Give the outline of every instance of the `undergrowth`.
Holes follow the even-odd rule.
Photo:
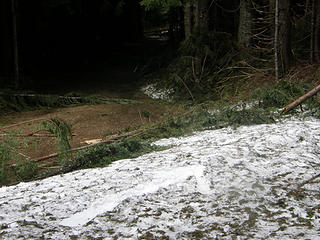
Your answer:
[[[227,127],[236,127],[244,125],[270,124],[281,118],[281,114],[280,109],[307,92],[314,87],[310,84],[292,82],[283,80],[271,87],[266,87],[258,88],[252,95],[250,99],[251,104],[244,104],[232,105],[232,103],[224,107],[219,107],[213,110],[211,104],[207,103],[198,104],[192,107],[188,107],[189,111],[179,116],[168,116],[161,122],[144,126],[138,135],[135,134],[135,138],[123,140],[109,145],[105,145],[89,149],[78,154],[72,161],[67,163],[65,167],[73,169],[102,166],[106,166],[116,160],[124,158],[131,158],[140,154],[156,150],[154,146],[149,143],[162,138],[177,137],[191,134],[195,131],[207,129],[217,129]],[[310,99],[308,103],[310,107],[313,103],[314,114],[320,116],[320,109],[319,105],[314,105],[315,101]]]
[[[130,158],[134,158],[146,153],[148,153],[159,149],[160,148],[140,139],[130,138],[132,139],[124,139],[114,143],[101,145],[85,150],[79,151],[71,160],[65,161],[62,167],[62,172],[67,172],[78,169],[82,168],[86,168],[101,167],[106,166],[110,164],[114,161],[121,159]]]
[[[273,113],[260,109],[247,109],[227,108],[217,111],[209,111],[207,104],[201,104],[194,107],[188,112],[179,116],[167,116],[166,120],[155,124],[150,124],[133,132],[133,137],[129,137],[110,144],[105,144],[79,151],[71,157],[70,155],[61,162],[63,164],[61,168],[57,173],[64,173],[79,169],[87,168],[102,167],[106,166],[119,159],[134,158],[144,154],[163,149],[152,144],[153,141],[163,138],[184,136],[198,130],[215,128],[214,129],[230,126],[236,127],[242,125],[247,125],[267,123],[271,123],[275,122],[275,117]]]
[[[81,96],[72,94],[67,96],[49,95],[20,94],[0,94],[0,112],[16,111],[17,112],[40,109],[43,108],[59,108],[64,107],[77,106],[89,104],[89,105],[102,104],[136,104],[140,102],[126,99],[116,99],[102,98],[98,96]]]
[[[16,146],[12,143],[10,138],[9,137],[5,137],[1,142],[0,147],[0,184],[3,184],[7,182],[8,175],[7,164],[11,159],[12,159],[13,155],[11,148],[15,148]]]
[[[26,148],[27,144],[19,143],[16,139],[17,133],[13,132],[8,134],[0,139],[0,186],[7,183],[9,180],[10,175],[14,175],[18,177],[21,181],[30,180],[37,176],[38,168],[35,162],[27,161],[30,159],[25,159],[25,156],[19,152],[22,149]],[[13,163],[17,163],[18,164],[9,165]]]
[[[20,160],[16,166],[15,169],[15,173],[18,178],[23,181],[31,180],[37,176],[37,173],[39,169],[37,164],[35,162],[24,160]]]
[[[269,87],[259,88],[255,90],[251,97],[252,100],[259,100],[259,106],[265,109],[270,108],[282,108],[293,101],[302,96],[313,88],[311,84],[300,82],[292,82],[284,80],[281,80],[274,85]],[[309,100],[303,104],[312,104],[313,100],[314,99]]]
[[[72,131],[71,126],[62,120],[51,118],[50,120],[42,121],[41,124],[41,130],[45,130],[49,132],[55,136],[57,140],[57,151],[61,153],[67,152],[67,151],[71,149],[69,142],[72,138]]]
[[[64,173],[83,168],[103,167],[108,165],[117,160],[127,158],[134,158],[146,153],[162,149],[152,144],[153,141],[163,138],[184,136],[200,130],[211,129],[217,129],[227,127],[237,127],[243,125],[251,125],[275,123],[277,119],[281,118],[279,108],[282,108],[314,87],[310,84],[293,82],[283,80],[270,87],[263,87],[256,89],[249,99],[251,104],[245,104],[245,103],[234,105],[230,102],[227,106],[213,108],[211,104],[207,103],[198,104],[188,108],[188,112],[178,116],[168,116],[161,122],[154,124],[150,123],[132,132],[132,138],[128,133],[128,137],[113,143],[101,145],[83,150],[71,155],[60,155],[64,158],[60,163],[63,167],[53,174]],[[71,129],[67,124],[60,120],[52,119],[42,123],[43,129],[49,131],[57,137],[58,142],[57,146],[60,153],[67,152],[70,148],[69,141],[72,136]],[[6,164],[16,155],[10,148],[12,143],[4,141],[7,144],[0,144],[0,151],[1,160],[0,173],[0,180],[2,184],[6,179]],[[15,173],[20,179],[25,180],[33,178],[38,169],[35,164],[25,161],[20,161],[16,167]],[[313,97],[305,103],[308,106],[310,115],[320,118],[320,107]],[[148,113],[143,113],[147,117]]]
[[[190,100],[197,102],[210,99],[217,98],[218,96],[215,91],[216,86],[221,79],[231,74],[230,71],[220,72],[221,69],[232,65],[238,52],[233,44],[231,36],[230,34],[219,32],[200,35],[195,33],[188,39],[183,42],[180,47],[178,56],[168,65],[161,78],[160,87],[172,90],[172,94],[175,99]]]

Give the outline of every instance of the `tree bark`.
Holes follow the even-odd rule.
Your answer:
[[[206,34],[208,31],[209,30],[208,25],[208,10],[209,0],[199,0],[194,2],[194,19],[195,23],[194,26],[196,29],[198,34]]]
[[[291,42],[291,30],[290,7],[290,0],[275,0],[274,13],[275,17],[274,18],[274,53],[275,69],[275,73],[276,79],[283,77],[289,69],[291,65],[292,61]],[[274,3],[271,0],[270,3]]]
[[[290,8],[290,0],[277,0],[278,4],[279,22],[279,45],[280,61],[279,63],[281,67],[281,75],[283,76],[289,69],[291,65],[292,60],[291,43],[291,29]]]
[[[315,38],[315,2],[317,1],[313,0],[312,0],[312,4],[311,17],[311,22],[310,45],[310,60],[311,64],[313,64],[315,59],[315,46],[314,42]]]
[[[184,31],[185,39],[186,39],[190,38],[191,34],[192,26],[192,18],[191,5],[190,0],[186,0],[184,6]]]
[[[248,48],[251,44],[252,32],[252,20],[251,5],[251,1],[249,0],[240,0],[239,20],[238,33],[238,43],[240,47]]]
[[[275,15],[274,20],[275,18],[274,25],[274,58],[275,72],[275,76],[278,81],[279,77],[279,74],[280,76],[279,69],[279,0],[276,0],[274,9]]]

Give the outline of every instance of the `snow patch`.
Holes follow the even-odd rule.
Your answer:
[[[165,90],[156,88],[155,86],[151,84],[146,86],[141,89],[144,94],[145,92],[145,94],[153,99],[166,100],[170,100],[170,95],[171,95],[173,91],[171,90]]]
[[[319,239],[320,215],[319,179],[308,182],[312,177],[319,175],[320,157],[320,120],[309,118],[303,121],[293,118],[274,124],[266,124],[255,126],[243,126],[236,129],[228,128],[198,132],[189,137],[164,139],[154,143],[163,146],[172,145],[170,149],[145,155],[135,159],[127,159],[118,161],[105,168],[82,170],[33,182],[21,183],[15,186],[0,188],[0,238],[5,240],[18,239],[139,239],[196,239],[274,239]]]
[[[131,189],[121,192],[107,196],[105,198],[96,200],[89,208],[82,212],[76,214],[68,218],[63,220],[60,225],[72,227],[85,225],[87,223],[95,217],[108,211],[111,211],[123,201],[126,199],[135,197],[146,194],[155,193],[160,189],[172,185],[184,182],[187,178],[194,175],[199,183],[198,188],[200,192],[205,194],[209,192],[209,187],[206,181],[203,177],[204,166],[188,166],[186,167],[182,167],[170,170],[171,171],[155,171],[152,181],[149,183],[142,183]]]

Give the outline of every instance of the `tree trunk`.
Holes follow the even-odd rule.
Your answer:
[[[314,0],[315,4],[315,12],[314,33],[314,57],[317,63],[319,63],[320,61],[320,51],[319,47],[320,41],[320,3],[318,0]]]
[[[315,59],[315,46],[314,42],[315,38],[315,2],[317,1],[313,0],[312,0],[312,4],[311,17],[311,22],[310,45],[310,60],[311,64],[313,64]]]
[[[319,85],[307,93],[290,104],[285,107],[282,113],[284,114],[291,110],[297,106],[299,105],[306,100],[310,98],[316,94],[320,91],[320,85]]]
[[[194,2],[194,13],[195,27],[198,34],[206,34],[208,31],[208,10],[209,0],[199,0]]]
[[[289,70],[292,61],[291,44],[290,37],[291,39],[291,30],[290,7],[290,0],[276,0],[275,3],[274,14],[275,12],[274,23],[274,51],[275,71],[275,75],[277,79],[283,76]]]
[[[279,0],[276,0],[274,9],[275,15],[274,20],[275,18],[274,25],[274,56],[275,72],[275,76],[278,81],[279,77],[279,74],[280,76],[279,69]]]
[[[18,46],[17,27],[17,20],[16,9],[16,5],[15,0],[11,0],[12,19],[12,24],[13,40],[13,44],[14,62],[14,84],[16,89],[19,88],[20,84],[20,77],[19,70],[20,72],[19,65],[19,57]]]
[[[249,0],[240,0],[239,20],[238,33],[238,43],[240,47],[248,48],[251,44],[252,32],[252,20],[251,5],[251,1]]]
[[[278,21],[279,27],[279,49],[280,57],[281,75],[283,76],[289,69],[291,65],[292,60],[291,45],[291,29],[290,8],[290,0],[277,0],[278,2],[278,7],[279,23]]]
[[[192,20],[191,9],[191,5],[190,0],[186,0],[184,7],[184,27],[185,39],[186,39],[190,38],[191,34],[192,26]]]

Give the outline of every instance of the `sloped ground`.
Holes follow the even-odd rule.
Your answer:
[[[4,129],[0,129],[0,133],[15,131],[22,134],[31,134],[37,132],[41,125],[41,121],[47,120],[51,118],[59,119],[64,121],[72,127],[72,131],[75,135],[70,142],[72,147],[77,147],[81,145],[85,145],[84,141],[94,139],[104,138],[109,135],[115,134],[126,129],[130,129],[159,121],[163,118],[165,114],[174,114],[182,111],[177,107],[166,104],[161,104],[149,99],[145,99],[135,104],[110,104],[90,105],[46,110],[42,110],[19,113],[12,114],[0,117],[0,124],[11,124],[25,122],[27,123]],[[24,154],[33,158],[44,156],[56,152],[56,139],[52,137],[36,137],[19,138],[19,140],[27,140],[30,144],[35,144],[35,147],[30,147],[23,149]],[[144,113],[148,113],[149,117],[144,116]],[[38,120],[31,122],[27,121]]]
[[[54,73],[39,86],[39,93],[65,95],[79,95],[85,97],[97,96],[111,100],[109,104],[74,106],[62,108],[44,108],[34,111],[12,112],[6,112],[0,115],[0,144],[6,134],[19,134],[25,137],[15,137],[14,141],[20,143],[21,147],[16,151],[21,156],[25,156],[27,161],[52,154],[57,152],[57,139],[53,137],[34,136],[26,136],[34,133],[38,133],[42,121],[54,118],[64,121],[72,127],[73,139],[69,142],[72,148],[86,145],[85,141],[99,139],[104,139],[111,135],[117,135],[121,132],[128,131],[161,121],[168,115],[175,115],[185,111],[176,105],[172,105],[151,99],[140,90],[141,79],[141,75],[133,70],[141,65],[134,65],[131,63],[121,64],[115,63],[112,65],[103,62],[80,70],[78,72]],[[39,171],[39,175],[46,172],[55,171],[61,167],[61,162],[56,158],[51,158],[38,163]],[[10,171],[8,179],[4,184],[15,184],[22,180]],[[12,159],[7,165],[17,164],[17,159]],[[40,134],[47,134],[43,130]]]
[[[290,119],[276,124],[241,127],[237,129],[227,128],[196,133],[190,137],[174,139],[165,139],[155,143],[162,146],[173,145],[170,149],[145,155],[136,159],[121,160],[105,168],[83,170],[42,180],[0,189],[0,238],[5,239],[318,239],[320,228],[320,199],[319,178],[313,178],[319,174],[320,135],[319,131],[320,121],[313,119],[302,120]]]

